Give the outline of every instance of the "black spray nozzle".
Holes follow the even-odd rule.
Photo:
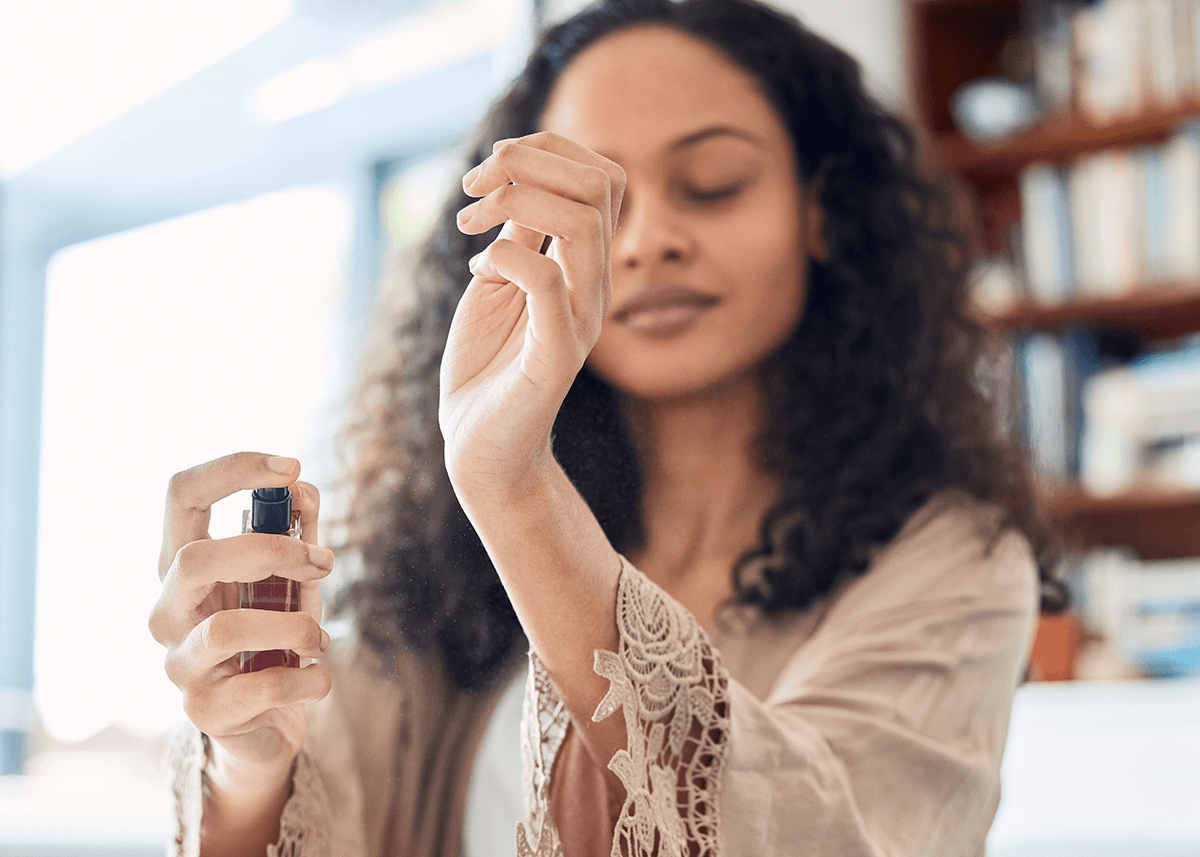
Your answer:
[[[252,490],[251,501],[251,530],[260,533],[285,534],[292,528],[292,495],[287,487],[282,488],[260,488]]]

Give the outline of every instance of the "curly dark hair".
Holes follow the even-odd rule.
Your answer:
[[[494,141],[535,132],[557,78],[576,55],[606,35],[641,24],[665,25],[710,43],[754,76],[788,128],[801,181],[820,189],[829,260],[810,264],[806,310],[798,326],[760,369],[769,418],[759,446],[763,465],[780,477],[780,496],[761,526],[760,544],[731,568],[737,599],[770,613],[807,607],[843,580],[864,573],[875,553],[936,493],[957,487],[1005,512],[1000,531],[1014,527],[1026,534],[1038,555],[1045,608],[1056,607],[1064,592],[1050,575],[1049,540],[1039,516],[1026,457],[999,432],[993,398],[981,380],[988,333],[964,311],[969,246],[957,223],[953,195],[922,169],[913,132],[865,92],[856,60],[786,15],[751,0],[603,0],[542,34],[521,74],[484,121],[469,151],[470,165],[486,158]],[[435,654],[455,684],[466,691],[489,686],[524,639],[498,575],[459,505],[446,475],[437,416],[439,367],[452,315],[467,283],[467,261],[496,235],[463,236],[454,215],[470,201],[459,189],[447,202],[417,262],[401,308],[389,312],[389,326],[359,392],[359,416],[348,429],[351,500],[343,538],[361,556],[362,574],[341,592],[336,607],[353,612],[363,641],[380,652],[406,647]],[[637,547],[642,531],[639,463],[614,390],[585,367],[567,396],[555,424],[554,453],[620,552]]]

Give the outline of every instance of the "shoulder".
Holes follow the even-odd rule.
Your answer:
[[[890,543],[879,551],[863,575],[838,589],[832,610],[877,610],[917,602],[985,602],[1023,610],[1036,606],[1038,585],[1036,564],[1030,544],[1022,532],[1006,524],[1002,511],[956,489],[938,494],[912,516]]]

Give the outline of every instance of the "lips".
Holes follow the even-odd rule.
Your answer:
[[[653,287],[639,293],[617,307],[612,314],[613,320],[625,327],[640,333],[655,335],[668,335],[682,331],[698,321],[705,313],[720,301],[717,297],[686,287],[677,286]]]

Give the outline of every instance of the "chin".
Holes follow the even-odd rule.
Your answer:
[[[725,366],[725,371],[714,371],[716,367],[687,366],[671,371],[672,367],[660,365],[648,367],[642,372],[623,371],[610,373],[596,366],[589,364],[593,372],[617,391],[622,397],[634,402],[646,404],[686,404],[726,398],[732,394],[743,393],[749,388],[760,391],[757,375],[757,364],[737,368]]]

